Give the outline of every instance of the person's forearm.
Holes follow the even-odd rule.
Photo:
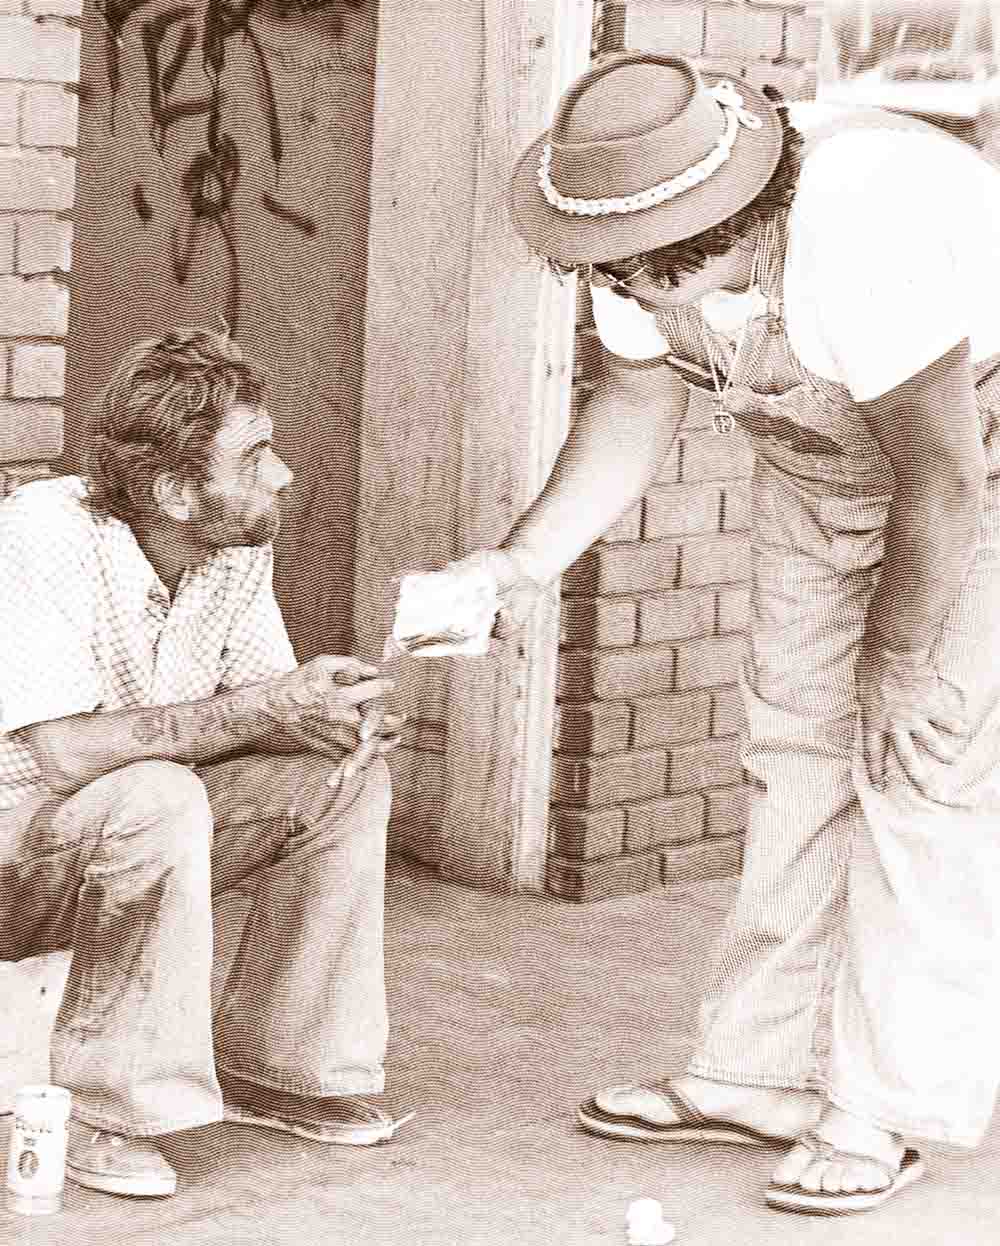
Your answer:
[[[868,646],[905,652],[927,649],[935,641],[946,613],[958,593],[973,556],[980,515],[984,480],[980,476],[908,483],[898,482],[886,525],[884,554],[880,578],[870,603],[865,639]]]
[[[672,445],[686,406],[626,400],[613,391],[598,390],[585,402],[558,457],[543,492],[518,521],[501,547],[525,555],[534,575],[547,583],[561,574],[645,492]]]
[[[16,733],[27,743],[42,770],[46,785],[59,795],[69,795],[104,774],[134,762],[151,759],[169,760],[185,764],[202,764],[231,753],[260,747],[268,722],[261,712],[268,685],[256,685],[196,702],[77,715],[33,725]]]

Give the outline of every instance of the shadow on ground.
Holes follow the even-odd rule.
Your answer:
[[[391,1105],[417,1108],[417,1117],[392,1143],[369,1149],[325,1148],[251,1128],[221,1125],[172,1136],[166,1149],[180,1174],[179,1194],[163,1202],[122,1200],[68,1185],[65,1210],[57,1217],[28,1219],[0,1211],[0,1243],[39,1246],[234,1246],[317,1246],[321,1243],[399,1246],[592,1246],[624,1242],[624,1209],[635,1196],[657,1197],[678,1228],[677,1246],[769,1246],[773,1243],[879,1246],[891,1239],[913,1246],[995,1246],[1000,1240],[997,1130],[975,1155],[926,1148],[932,1175],[884,1209],[858,1217],[837,1219],[794,1217],[763,1207],[762,1188],[779,1152],[750,1152],[729,1146],[674,1147],[598,1140],[575,1127],[573,1107],[601,1084],[679,1069],[690,1045],[695,1005],[710,945],[731,894],[729,884],[710,884],[583,906],[481,893],[448,884],[398,860],[390,868],[387,893],[387,972],[393,1034],[387,1067]]]

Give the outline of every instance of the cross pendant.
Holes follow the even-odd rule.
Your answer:
[[[713,431],[717,434],[729,434],[735,429],[735,420],[731,413],[729,413],[721,402],[717,402],[714,406],[712,418],[712,425]]]

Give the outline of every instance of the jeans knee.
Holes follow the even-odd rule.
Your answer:
[[[117,772],[118,788],[102,830],[102,843],[112,849],[117,845],[124,853],[131,853],[139,839],[145,844],[144,855],[154,856],[166,862],[206,853],[211,844],[213,820],[206,790],[200,778],[190,768],[168,761],[150,760],[132,764]]]
[[[349,816],[366,834],[384,836],[387,828],[391,799],[391,777],[389,768],[384,759],[376,757],[364,770],[339,784],[331,787],[328,781],[335,768],[328,758],[311,755],[300,758],[297,766],[299,777],[295,798],[289,815],[300,837],[309,837],[328,829],[334,832]]]
[[[381,757],[374,760],[363,774],[363,794],[371,804],[379,808],[384,808],[387,818],[391,802],[392,786],[390,769],[386,761]]]
[[[366,823],[371,833],[384,834],[387,827],[391,804],[392,791],[391,772],[385,760],[381,757],[374,760],[358,778],[359,788],[352,802],[363,807]]]

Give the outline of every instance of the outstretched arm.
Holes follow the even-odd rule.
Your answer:
[[[105,773],[134,762],[151,759],[171,760],[184,764],[202,764],[236,752],[257,749],[270,752],[313,751],[340,760],[359,746],[360,706],[384,696],[392,687],[391,681],[369,678],[376,670],[354,658],[320,656],[284,676],[195,702],[76,715],[26,726],[16,733],[30,748],[51,791],[66,796]]]
[[[515,525],[501,547],[523,561],[525,569],[542,584],[555,579],[644,494],[671,447],[687,410],[688,393],[684,382],[669,367],[657,362],[628,366],[604,350],[602,379],[583,403],[542,493]]]

